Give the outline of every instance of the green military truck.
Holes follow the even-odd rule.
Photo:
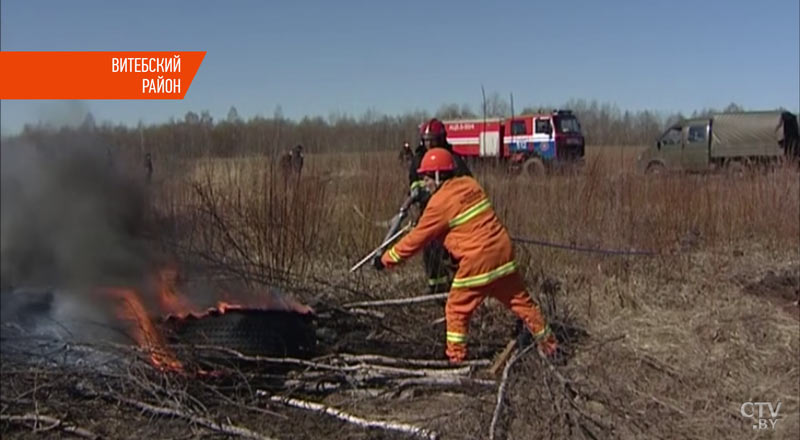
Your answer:
[[[647,173],[658,173],[666,171],[678,171],[699,172],[725,169],[738,172],[751,165],[782,161],[785,155],[793,155],[797,153],[797,117],[790,112],[766,111],[759,112],[725,113],[701,118],[685,119],[669,127],[658,139],[657,144],[643,152],[638,159],[638,168]]]

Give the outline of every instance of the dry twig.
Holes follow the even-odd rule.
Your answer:
[[[42,422],[51,425],[37,431],[48,431],[54,429],[59,429],[67,433],[83,438],[96,440],[103,438],[84,428],[78,427],[74,425],[66,423],[62,420],[49,416],[38,414],[32,414],[28,413],[23,415],[12,415],[0,414],[0,420],[12,423],[25,424],[33,421],[34,426]]]
[[[423,438],[434,440],[438,439],[438,434],[430,430],[399,422],[371,420],[355,416],[338,409],[320,404],[297,399],[278,396],[272,396],[269,400],[286,405],[322,413],[332,416],[344,421],[366,428],[377,428],[381,429],[401,432]]]
[[[344,353],[340,353],[334,357],[348,363],[360,363],[369,362],[378,364],[389,365],[415,366],[424,367],[453,367],[448,360],[409,359],[403,358],[396,358],[387,356],[371,354],[360,355],[356,355]],[[481,359],[477,360],[465,361],[458,365],[477,367],[488,366],[491,361],[486,359]]]
[[[272,440],[271,438],[262,435],[245,428],[234,425],[218,423],[203,417],[187,413],[178,409],[155,406],[147,403],[107,393],[100,393],[99,396],[109,399],[113,399],[153,414],[180,418],[215,431],[230,435],[251,439],[260,440]]]
[[[496,427],[502,411],[503,402],[508,381],[510,369],[517,361],[535,346],[533,343],[523,350],[514,355],[504,368],[500,384],[498,388],[496,404],[490,427],[489,439],[494,440],[495,436]],[[516,345],[516,343],[512,348],[512,350]]]
[[[442,294],[434,294],[415,297],[373,301],[365,301],[349,303],[342,305],[343,308],[379,307],[401,305],[413,304],[446,299],[448,294],[444,293]]]

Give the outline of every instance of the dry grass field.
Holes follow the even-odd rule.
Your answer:
[[[741,404],[748,401],[781,401],[783,417],[775,431],[761,433],[762,438],[793,438],[799,433],[797,360],[800,356],[798,317],[800,190],[797,171],[788,168],[770,172],[756,170],[740,179],[721,175],[679,175],[649,178],[634,171],[638,147],[598,147],[587,151],[587,164],[581,173],[552,175],[537,179],[511,175],[491,165],[476,164],[475,175],[488,191],[494,207],[513,236],[593,248],[653,251],[657,256],[616,256],[518,244],[517,253],[533,293],[559,319],[564,314],[587,334],[579,340],[565,342],[574,355],[561,371],[580,388],[579,404],[605,424],[597,438],[752,438],[752,422],[738,414]],[[205,253],[209,264],[250,273],[257,279],[281,280],[301,300],[315,305],[422,295],[424,283],[420,261],[412,261],[395,272],[377,274],[369,266],[352,275],[346,270],[378,243],[385,231],[380,222],[391,217],[404,197],[405,173],[392,153],[309,155],[301,177],[281,175],[266,157],[203,161],[187,165],[175,179],[162,175],[156,208],[165,218],[182,219],[173,239],[193,254]],[[330,395],[325,401],[364,415],[390,414],[429,426],[449,438],[486,438],[494,404],[494,391],[479,394],[430,394],[423,391],[400,400]],[[529,358],[512,373],[509,406],[513,414],[506,423],[508,438],[573,437],[555,396],[547,395],[540,364]],[[384,329],[370,335],[398,356],[443,358],[442,304],[422,305],[385,310]],[[495,355],[513,334],[511,315],[489,301],[472,322],[471,346],[475,357]],[[416,347],[406,353],[392,345]]]
[[[446,439],[524,438],[649,439],[783,439],[800,437],[800,308],[800,178],[796,169],[754,170],[740,177],[713,174],[648,176],[637,174],[634,163],[641,147],[597,147],[588,149],[586,163],[579,173],[556,173],[541,177],[513,175],[492,164],[476,164],[473,171],[512,236],[584,248],[651,251],[652,255],[614,255],[516,243],[516,253],[531,293],[558,327],[569,357],[564,365],[549,366],[531,351],[509,368],[501,416],[493,423],[499,385],[457,387],[416,386],[379,390],[344,387],[328,393],[285,392],[291,396],[325,404],[364,418],[401,422],[431,430]],[[187,279],[198,273],[212,273],[275,285],[317,310],[343,310],[348,303],[425,295],[421,258],[416,257],[395,271],[377,273],[369,264],[351,275],[349,268],[382,240],[386,224],[404,199],[407,175],[393,152],[308,155],[301,175],[284,175],[268,156],[174,162],[159,166],[149,189],[153,237],[185,266]],[[437,301],[382,308],[343,318],[358,323],[358,331],[339,333],[341,351],[379,354],[399,358],[444,360],[443,302]],[[203,413],[276,439],[324,438],[385,439],[408,438],[396,432],[361,428],[315,412],[288,409],[260,399],[240,383],[226,400],[204,401]],[[218,433],[122,406],[96,406],[99,416],[73,411],[73,423],[112,438],[222,438]],[[514,316],[489,299],[471,319],[470,359],[493,359],[514,336]],[[781,402],[776,428],[756,431],[740,410],[745,402]],[[3,424],[7,438],[55,438]],[[192,380],[162,379],[190,392]],[[497,380],[475,370],[472,378]]]

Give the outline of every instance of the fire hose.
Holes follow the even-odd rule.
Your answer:
[[[357,270],[373,258],[379,258],[386,249],[397,239],[412,228],[414,223],[408,223],[404,227],[400,228],[401,223],[406,219],[408,209],[420,194],[414,190],[404,202],[399,211],[391,221],[388,231],[381,245],[371,252],[351,268],[349,272],[353,272]],[[521,237],[511,237],[511,241],[523,244],[554,248],[578,252],[598,253],[608,255],[652,256],[660,254],[654,251],[631,249],[627,250],[621,249],[608,249],[551,242]]]
[[[518,243],[548,247],[581,252],[599,253],[609,255],[623,255],[646,256],[653,256],[658,255],[658,252],[632,249],[634,250],[610,249],[596,248],[563,244],[518,237],[511,237],[511,240]]]

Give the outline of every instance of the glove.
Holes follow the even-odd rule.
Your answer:
[[[413,203],[418,203],[418,204],[426,202],[430,195],[427,189],[422,187],[415,187],[411,192],[410,196]]]
[[[376,255],[373,259],[373,264],[374,268],[378,271],[382,271],[385,267],[381,260],[381,256]]]

